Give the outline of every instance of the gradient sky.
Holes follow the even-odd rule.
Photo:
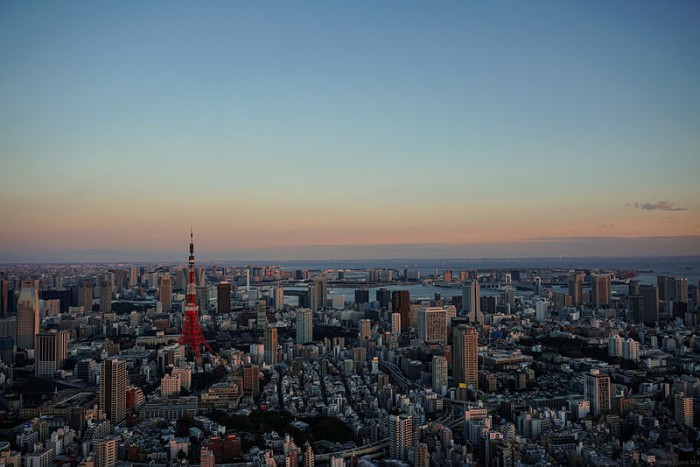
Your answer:
[[[639,253],[666,254],[669,245],[685,253],[700,253],[700,1],[487,2],[157,2],[0,2],[0,262],[160,258],[171,259],[186,255],[189,227],[194,225],[199,251],[221,260],[263,257],[346,256],[353,253],[383,256],[382,245],[452,245],[450,255],[468,257],[488,251],[527,255],[529,250],[499,250],[499,245],[542,245],[542,239],[557,239],[558,247],[537,254],[585,254],[574,246],[563,248],[559,239],[626,237],[665,237],[666,247],[644,246]],[[374,254],[356,248],[373,244]],[[333,244],[335,250],[312,249]]]

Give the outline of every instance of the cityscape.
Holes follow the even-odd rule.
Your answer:
[[[178,264],[10,265],[2,272],[0,342],[3,430],[2,460],[7,465],[45,466],[66,464],[88,466],[191,464],[205,466],[224,465],[441,466],[464,465],[505,466],[552,465],[683,465],[695,462],[700,451],[698,398],[700,390],[700,337],[700,276],[692,266],[682,268],[692,279],[678,275],[656,275],[655,270],[508,267],[478,269],[372,268],[297,269],[275,265],[203,265],[196,263],[194,234],[190,233],[189,259]],[[698,264],[700,257],[689,257],[676,264]]]
[[[10,2],[0,2],[0,467],[148,467],[152,466],[251,467],[650,467],[700,465],[700,92],[700,1],[535,2],[301,1]]]

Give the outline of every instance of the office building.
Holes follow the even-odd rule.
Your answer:
[[[91,281],[87,280],[83,280],[81,284],[78,289],[78,306],[82,306],[85,312],[88,313],[92,311],[93,307],[93,289]]]
[[[420,307],[418,314],[418,339],[426,343],[447,344],[447,329],[446,310],[441,307]]]
[[[389,434],[389,458],[403,461],[408,460],[409,451],[413,448],[413,421],[412,417],[404,413],[397,415],[389,415],[387,422]]]
[[[272,292],[273,298],[273,305],[276,311],[281,311],[284,307],[284,291],[283,287],[279,286],[274,288]]]
[[[301,344],[305,344],[313,341],[313,313],[311,309],[305,308],[300,308],[297,313],[296,328],[296,343]]]
[[[416,447],[415,454],[415,461],[414,463],[415,467],[430,467],[430,455],[429,451],[428,444],[424,443],[418,443]]]
[[[217,310],[218,314],[227,314],[231,312],[231,293],[232,289],[230,283],[226,281],[221,281],[217,286]]]
[[[328,294],[327,279],[326,277],[318,277],[314,279],[314,285],[313,285],[311,301],[313,306],[311,307],[312,311],[317,311],[326,307]]]
[[[611,279],[609,274],[605,274],[603,275],[593,275],[591,279],[591,303],[596,308],[607,307],[610,303],[612,289],[611,288]]]
[[[268,365],[277,365],[277,344],[278,346],[277,328],[273,327],[267,327],[264,332],[264,362]]]
[[[655,326],[659,320],[659,291],[658,287],[649,285],[641,285],[639,289],[640,295],[638,315],[639,315],[639,321],[647,325]]]
[[[36,334],[35,339],[35,376],[52,378],[56,371],[62,370],[66,359],[69,333],[66,331],[43,331]]]
[[[391,332],[396,335],[400,334],[401,332],[401,315],[398,313],[392,313],[391,318],[392,318],[391,327]]]
[[[160,385],[161,397],[179,397],[180,393],[181,383],[179,375],[175,374],[165,375],[161,380]]]
[[[360,304],[364,304],[369,303],[369,290],[365,289],[357,289],[354,293],[355,299],[355,303],[359,305]]]
[[[401,315],[401,331],[404,332],[409,330],[410,326],[410,309],[411,311],[410,295],[408,291],[402,290],[391,292],[392,311]]]
[[[170,273],[165,273],[161,278],[160,282],[159,293],[159,301],[161,302],[163,311],[166,312],[170,311],[172,308],[172,297],[173,289],[172,278]]]
[[[126,413],[126,399],[125,401],[127,369],[126,371],[126,361],[121,361],[115,358],[102,361],[100,376],[100,407],[112,424],[116,425],[125,419]]]
[[[568,287],[568,293],[571,297],[572,305],[578,306],[583,304],[583,294],[584,272],[573,272],[569,274]]]
[[[375,291],[375,298],[379,305],[381,309],[388,309],[392,303],[392,292],[385,288],[381,288]]]
[[[21,285],[17,309],[17,318],[16,327],[17,333],[15,342],[18,348],[27,349],[34,349],[34,337],[40,329],[39,300],[38,297],[38,281],[31,282],[25,281]]]
[[[462,306],[471,323],[484,323],[483,314],[481,311],[481,304],[480,285],[477,279],[471,279],[462,289]]]
[[[244,366],[243,373],[243,390],[245,395],[256,397],[260,394],[260,371],[258,367],[254,365]]]
[[[100,300],[99,311],[102,312],[107,313],[111,312],[112,296],[112,287],[111,283],[103,280],[100,284]]]
[[[371,321],[368,319],[361,319],[358,324],[359,330],[359,340],[361,345],[367,341],[371,339]]]
[[[596,417],[610,411],[611,407],[611,384],[609,375],[601,373],[599,369],[592,369],[589,373],[584,375],[584,397],[590,401],[591,411],[592,415]]]
[[[448,363],[446,357],[438,355],[434,355],[432,361],[432,390],[443,396],[446,392],[448,387]]]
[[[453,361],[453,375],[455,387],[461,384],[471,385],[476,388],[478,384],[478,334],[475,328],[471,326],[460,324],[453,329],[452,355]]]

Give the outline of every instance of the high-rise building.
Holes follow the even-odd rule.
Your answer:
[[[370,303],[369,302],[369,290],[365,289],[357,289],[354,293],[355,299],[355,303],[359,305],[360,304]]]
[[[359,339],[361,345],[367,341],[371,339],[371,321],[368,319],[361,319],[358,324],[359,330]]]
[[[258,366],[253,365],[249,365],[244,367],[243,372],[243,390],[245,395],[256,397],[260,394],[260,371]]]
[[[40,329],[39,301],[38,296],[38,281],[26,281],[21,284],[17,310],[16,337],[16,343],[17,347],[25,349],[34,349],[34,336]]]
[[[569,274],[568,285],[568,292],[572,299],[572,305],[578,306],[583,304],[583,293],[584,273],[580,272],[573,272]]]
[[[172,307],[172,297],[173,289],[172,278],[169,272],[166,272],[161,278],[159,290],[159,300],[162,305],[162,310],[165,312],[170,311]]]
[[[275,310],[279,311],[284,308],[284,291],[283,287],[279,286],[273,289],[273,303]]]
[[[112,287],[111,283],[103,280],[100,284],[100,300],[99,311],[107,313],[111,312],[112,296]]]
[[[389,289],[381,288],[375,291],[375,298],[379,303],[380,309],[389,309],[389,307],[392,302],[392,293]],[[392,308],[392,311],[397,311]]]
[[[605,274],[601,275],[593,275],[591,279],[591,302],[596,309],[610,304],[611,294],[611,278],[609,274]]]
[[[43,377],[53,377],[56,371],[63,369],[64,363],[66,358],[69,332],[65,331],[44,331],[36,334],[35,339],[35,375]]]
[[[315,465],[315,456],[312,448],[308,441],[305,445],[304,457],[303,466],[306,467],[314,467]]]
[[[215,467],[216,461],[215,456],[212,450],[205,446],[201,448],[200,455],[200,467]]]
[[[584,397],[590,401],[591,411],[592,415],[596,417],[602,414],[609,412],[611,408],[611,385],[609,375],[601,373],[600,370],[592,369],[589,373],[584,375]]]
[[[221,281],[217,286],[217,310],[218,314],[227,314],[231,312],[231,292],[232,288],[230,283],[226,281]]]
[[[277,333],[277,328],[273,327],[267,327],[264,332],[264,362],[269,365],[277,365],[277,346],[278,342]]]
[[[5,279],[0,279],[0,317],[5,318],[9,316],[10,311],[9,302],[10,292],[9,285],[9,281]]]
[[[447,344],[447,331],[446,310],[441,307],[427,307],[423,306],[419,309],[418,316],[418,338],[426,343]]]
[[[398,313],[392,313],[391,317],[392,317],[392,324],[391,330],[392,328],[392,333],[396,335],[400,334],[401,330],[401,315]]]
[[[640,357],[640,343],[630,338],[626,338],[622,343],[622,355],[623,359],[633,361],[639,361]]]
[[[684,393],[679,393],[674,396],[674,411],[676,423],[687,426],[692,428],[694,421],[694,415],[693,398],[685,395]]]
[[[314,289],[315,297],[312,301],[316,308],[312,307],[312,311],[317,311],[326,307],[327,298],[328,294],[327,279],[326,277],[318,277],[314,279]]]
[[[176,375],[170,374],[172,375],[166,375],[161,378],[160,386],[161,396],[166,397],[179,396],[180,393],[181,383],[179,375],[175,374]]]
[[[95,467],[113,467],[116,465],[117,455],[117,441],[113,438],[108,439],[104,439],[97,441],[96,452]]]
[[[126,399],[125,401],[127,369],[126,371],[126,361],[121,361],[115,358],[102,361],[101,367],[100,380],[100,407],[104,412],[107,418],[115,425],[121,422],[126,417]]]
[[[654,326],[659,322],[659,291],[658,287],[650,285],[641,285],[639,289],[640,293],[639,312],[640,321],[645,324]]]
[[[401,318],[401,331],[404,332],[409,330],[410,326],[410,313],[411,309],[410,294],[407,290],[391,291],[392,311],[400,314]]]
[[[657,283],[659,290],[659,296],[660,300],[688,303],[688,283],[686,278],[682,278],[675,276],[657,276]]]
[[[418,443],[416,447],[415,454],[415,461],[414,463],[415,467],[430,467],[430,456],[428,446],[428,444],[424,443]]]
[[[92,284],[90,280],[84,280],[79,287],[78,292],[78,306],[83,306],[85,313],[90,313],[93,308],[93,291]]]
[[[296,342],[299,344],[305,344],[313,341],[313,313],[311,309],[305,308],[300,308],[297,313],[296,328]]]
[[[452,355],[453,359],[453,375],[455,385],[463,384],[470,385],[476,388],[478,384],[478,334],[475,328],[471,326],[460,324],[453,329]]]
[[[448,387],[448,364],[447,360],[444,356],[434,355],[432,361],[432,390],[443,396],[446,392]]]
[[[133,266],[129,268],[129,288],[133,289],[134,288],[138,285],[139,281],[139,271],[137,267]]]
[[[469,318],[470,322],[475,323],[479,322],[483,324],[483,314],[481,311],[480,286],[477,279],[472,279],[462,288],[462,302],[463,310]]]
[[[389,433],[389,458],[399,460],[407,460],[409,452],[413,447],[413,421],[412,417],[404,413],[397,415],[389,415],[387,424]]]

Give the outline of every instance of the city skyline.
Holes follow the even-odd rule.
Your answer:
[[[700,199],[697,186],[700,111],[697,2],[634,2],[571,4],[442,4],[435,7],[417,3],[331,5],[325,4],[153,3],[142,5],[37,2],[4,4],[0,16],[0,59],[6,66],[0,80],[0,239],[0,262],[173,260],[180,257],[183,234],[193,224],[203,260],[296,259],[685,255],[700,252]]]

